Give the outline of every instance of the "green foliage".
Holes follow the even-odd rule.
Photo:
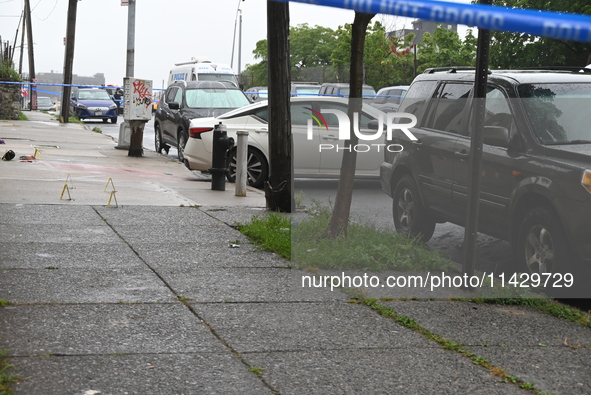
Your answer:
[[[470,29],[464,40],[460,39],[459,35],[452,31],[439,27],[431,34],[426,32],[423,37],[423,42],[418,44],[420,57],[418,57],[419,69],[419,73],[428,68],[434,67],[455,66],[475,66],[477,42]]]
[[[331,81],[348,82],[350,69],[352,24],[344,24],[335,31],[329,28],[301,24],[290,29],[290,57],[292,81],[306,81],[327,82]],[[386,86],[410,84],[415,77],[415,52],[412,44],[416,36],[410,32],[405,38],[388,37],[386,29],[380,22],[375,22],[367,27],[364,52],[365,82],[377,89]],[[474,66],[476,53],[476,39],[470,31],[463,41],[456,33],[439,27],[432,35],[426,36],[416,52],[420,72],[426,68],[451,65],[459,65]],[[247,66],[244,74],[250,78],[248,86],[268,86],[267,71],[268,64],[267,53],[267,40],[260,40],[253,51],[255,59],[260,59],[259,63]]]
[[[11,67],[5,63],[4,62],[0,62],[0,81],[17,82],[21,82],[22,80],[19,74]]]
[[[559,40],[519,33],[493,31],[491,35],[490,58],[490,67],[505,69],[524,67],[559,66],[584,66],[591,63],[591,43],[587,43],[563,40]],[[591,4],[580,0],[565,0],[561,1],[539,0],[494,0],[492,5],[503,6],[513,8],[531,9],[591,15]]]

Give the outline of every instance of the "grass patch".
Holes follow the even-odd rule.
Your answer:
[[[22,121],[28,121],[28,119],[26,115],[21,111],[19,111],[19,114],[17,120]]]
[[[292,225],[289,217],[274,213],[264,216],[255,216],[250,223],[245,225],[241,224],[236,227],[258,245],[260,249],[275,252],[290,260],[291,258],[291,231]]]
[[[347,235],[342,235],[332,240],[323,236],[330,219],[330,212],[327,208],[315,207],[306,219],[296,224],[287,216],[274,213],[264,216],[254,216],[250,224],[240,225],[236,227],[264,250],[273,251],[297,263],[300,268],[309,269],[350,269],[376,271],[393,270],[442,270],[448,272],[458,271],[457,265],[444,258],[438,253],[427,249],[421,244],[402,235],[377,229],[373,226],[354,223],[349,224]]]
[[[7,354],[7,350],[1,350],[0,353],[0,395],[9,395],[13,393],[11,387],[12,385],[17,379],[12,372],[14,365],[6,363]]]
[[[8,306],[12,305],[12,302],[2,299],[0,299],[0,307]]]
[[[98,127],[94,126],[96,127],[93,127],[92,131],[96,133],[102,133],[102,130]]]

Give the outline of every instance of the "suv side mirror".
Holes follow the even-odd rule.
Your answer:
[[[180,107],[179,103],[173,101],[168,103],[168,107],[171,109],[178,110]]]
[[[508,147],[509,139],[509,132],[507,128],[499,126],[484,126],[484,143],[489,145],[501,147],[506,148]]]

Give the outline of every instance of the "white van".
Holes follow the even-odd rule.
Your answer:
[[[199,58],[193,57],[190,62],[176,63],[174,68],[170,72],[168,81],[168,85],[172,84],[173,82],[182,80],[189,81],[230,81],[239,87],[239,83],[236,75],[229,65],[224,64],[214,63],[210,60],[205,58]]]

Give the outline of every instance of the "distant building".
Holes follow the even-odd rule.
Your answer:
[[[457,25],[453,24],[444,24],[436,22],[427,21],[421,20],[416,20],[412,22],[412,29],[401,29],[390,32],[387,35],[388,38],[392,37],[396,37],[402,40],[407,34],[411,33],[415,34],[415,38],[414,43],[422,42],[423,35],[428,32],[432,34],[439,26],[455,32],[457,32]]]

